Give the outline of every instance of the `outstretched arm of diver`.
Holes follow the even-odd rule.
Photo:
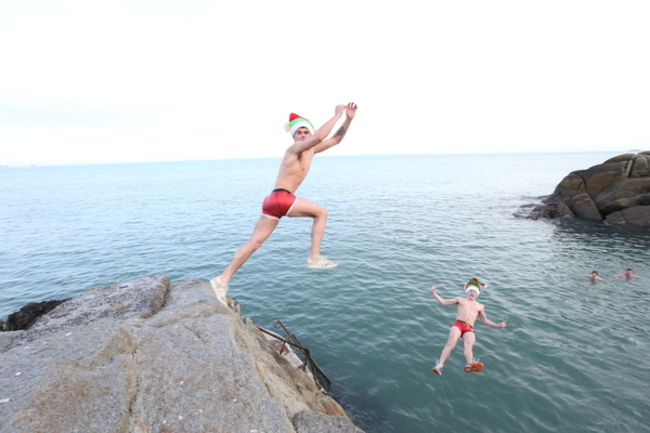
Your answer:
[[[322,126],[310,137],[302,141],[295,142],[288,150],[289,153],[298,154],[320,144],[324,140],[325,140],[330,133],[337,122],[342,116],[347,106],[340,104],[335,109],[335,115]]]
[[[435,284],[434,283],[431,289],[433,295],[440,304],[445,305],[453,305],[458,303],[458,298],[448,299],[444,299],[439,295],[437,293],[437,288]]]
[[[505,328],[507,324],[507,320],[497,324],[488,319],[486,314],[483,308],[479,311],[479,316],[482,323],[488,326],[490,326],[496,328]]]
[[[350,126],[352,120],[356,114],[357,106],[355,103],[349,103],[346,107],[346,119],[341,126],[332,137],[331,137],[317,145],[315,149],[315,153],[319,153],[332,147],[340,143],[344,137]]]

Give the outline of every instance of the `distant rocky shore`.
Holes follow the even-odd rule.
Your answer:
[[[228,433],[363,433],[350,420],[343,409],[301,369],[294,366],[270,344],[265,336],[251,320],[240,315],[237,302],[230,298],[228,307],[216,300],[208,284],[198,279],[171,284],[166,276],[155,276],[93,289],[81,295],[54,305],[36,307],[46,310],[36,321],[23,317],[29,329],[0,332],[0,433],[71,433],[219,432]]]
[[[528,205],[519,210],[518,215],[535,219],[544,218],[574,217],[590,220],[598,220],[612,226],[625,227],[638,227],[650,229],[650,150],[635,154],[627,154],[619,155],[589,169],[575,171],[566,176],[557,186],[552,195],[540,198],[543,204]]]

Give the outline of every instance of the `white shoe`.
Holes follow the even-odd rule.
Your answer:
[[[335,262],[327,259],[321,256],[319,256],[314,260],[312,261],[308,259],[307,262],[307,267],[313,269],[324,269],[336,267],[338,264]]]
[[[210,280],[210,284],[218,300],[227,306],[228,304],[226,295],[229,287],[223,284],[219,281],[218,276]]]

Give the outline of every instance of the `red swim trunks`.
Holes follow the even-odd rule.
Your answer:
[[[274,189],[270,195],[265,198],[262,205],[263,215],[273,218],[278,219],[288,214],[296,200],[298,198],[285,189]]]
[[[457,320],[453,323],[452,327],[455,327],[459,329],[461,333],[461,338],[465,333],[470,332],[474,332],[474,331],[473,327],[462,321],[458,320]]]

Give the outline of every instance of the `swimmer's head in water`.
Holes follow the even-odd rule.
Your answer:
[[[480,295],[481,291],[487,287],[487,284],[482,282],[479,278],[471,278],[464,286],[465,291],[466,295],[471,289],[477,293],[477,296]]]
[[[311,122],[295,113],[291,113],[289,118],[289,122],[285,126],[285,130],[290,133],[291,137],[294,138],[295,134],[298,129],[303,127],[308,129],[312,135],[314,132],[314,128]]]

